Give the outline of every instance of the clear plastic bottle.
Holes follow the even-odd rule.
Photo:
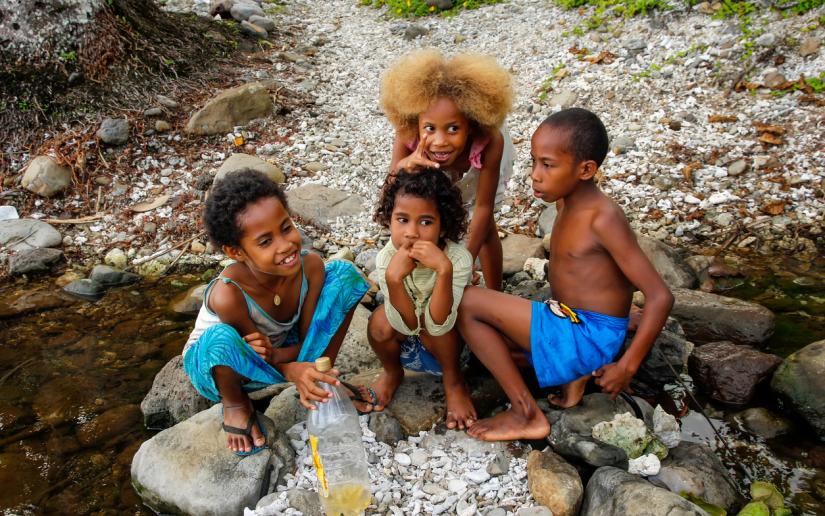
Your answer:
[[[311,451],[319,482],[319,494],[327,516],[360,516],[371,501],[370,484],[365,450],[362,441],[362,433],[357,413],[347,395],[337,387],[320,382],[322,388],[333,394],[329,401],[317,404],[317,410],[309,411],[308,429]],[[323,372],[331,370],[331,361],[327,356],[316,360],[315,365],[317,370]]]

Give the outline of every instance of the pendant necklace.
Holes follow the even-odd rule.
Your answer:
[[[273,302],[276,307],[281,304],[281,298],[277,292],[272,291],[257,279],[253,272],[252,276],[259,285],[260,286],[275,295],[272,299]],[[247,265],[251,270],[264,273],[264,274],[268,274],[267,272],[261,271],[247,263]]]

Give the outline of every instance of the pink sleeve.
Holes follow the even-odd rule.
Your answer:
[[[487,137],[477,141],[473,141],[471,145],[469,156],[469,161],[472,167],[476,169],[481,170],[483,165],[482,163],[481,156],[484,149],[489,142],[491,138]]]

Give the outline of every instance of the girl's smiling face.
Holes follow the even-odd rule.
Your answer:
[[[417,241],[429,241],[438,245],[442,235],[440,215],[435,201],[407,194],[402,191],[396,195],[390,221],[390,228],[391,240],[396,249],[410,246]]]
[[[301,237],[288,212],[280,201],[274,197],[267,197],[248,205],[245,210],[238,215],[238,222],[243,234],[240,241],[241,247],[239,255],[245,261],[249,260],[255,269],[274,275],[287,276],[295,273],[300,264],[299,254],[301,247]]]
[[[470,121],[458,108],[454,101],[446,97],[440,97],[431,104],[427,110],[419,115],[418,120],[419,137],[422,141],[426,138],[426,151],[429,158],[438,163],[442,168],[452,165],[463,154],[470,135]]]

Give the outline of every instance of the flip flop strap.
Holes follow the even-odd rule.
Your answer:
[[[257,418],[257,414],[253,411],[250,415],[247,425],[245,429],[228,425],[222,422],[222,427],[225,432],[235,434],[247,436],[251,437],[251,430],[254,423]]]

